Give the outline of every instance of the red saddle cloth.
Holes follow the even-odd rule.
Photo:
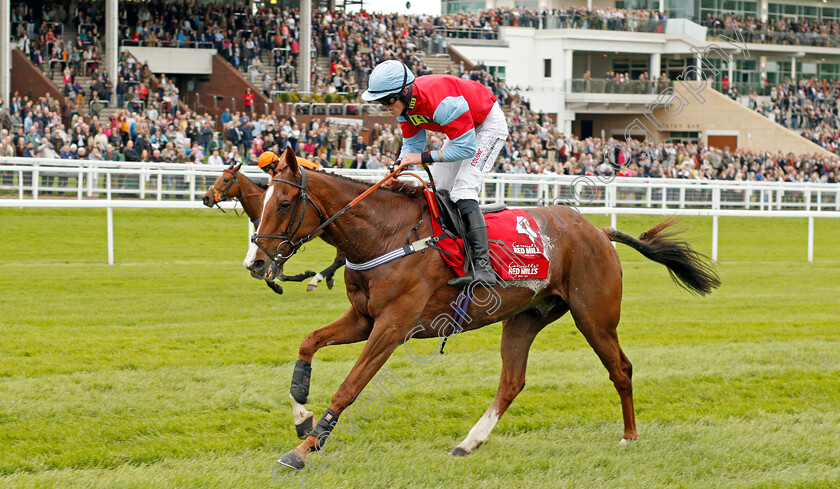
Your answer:
[[[484,215],[488,231],[490,255],[493,268],[502,280],[521,279],[544,279],[548,277],[549,262],[545,254],[544,245],[536,221],[521,209],[507,209],[500,212]],[[436,245],[450,254],[442,253],[443,260],[451,266],[458,276],[464,275],[464,260],[463,239],[443,239]]]

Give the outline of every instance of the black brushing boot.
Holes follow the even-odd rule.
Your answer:
[[[470,270],[464,275],[448,281],[449,285],[461,288],[466,286],[475,281],[487,286],[493,286],[497,284],[496,276],[492,269],[489,253],[489,245],[485,221],[477,202],[473,200],[460,200],[456,204],[467,227],[467,234],[466,238],[470,247],[472,256]]]

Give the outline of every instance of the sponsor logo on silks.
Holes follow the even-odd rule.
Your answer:
[[[516,254],[523,255],[531,255],[542,254],[543,250],[538,247],[534,245],[525,245],[513,244],[513,250]]]
[[[527,236],[530,241],[530,244],[513,243],[513,251],[518,254],[529,255],[544,254],[539,232],[532,226],[529,217],[525,216],[517,216],[517,220],[516,229],[519,234]]]
[[[477,165],[482,154],[482,150],[480,149],[478,149],[478,150],[472,161],[471,166],[475,167]]]
[[[413,95],[410,100],[410,102],[408,106],[408,110],[413,110],[415,106],[417,98],[417,96],[415,95]]]
[[[537,275],[539,271],[538,265],[534,264],[521,265],[513,264],[508,265],[508,274],[511,276],[520,276]]]
[[[431,119],[425,116],[418,114],[407,114],[407,116],[410,122],[414,125],[418,125],[431,122]]]

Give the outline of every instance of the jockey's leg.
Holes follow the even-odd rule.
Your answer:
[[[429,167],[437,190],[444,190],[451,191],[460,167],[460,161],[454,162],[441,162],[433,164]],[[451,141],[447,138],[442,145],[442,149],[451,146]]]
[[[471,251],[471,266],[469,271],[463,276],[450,280],[447,284],[458,287],[464,287],[469,285],[473,282],[478,282],[488,286],[496,285],[497,281],[490,262],[489,247],[485,220],[478,205],[477,200],[469,199],[465,200],[459,200],[456,204],[462,217],[467,225],[467,234],[466,238]]]
[[[478,206],[479,195],[486,173],[491,170],[500,151],[504,144],[504,140],[491,132],[479,131],[477,141],[477,152],[473,158],[456,162],[459,166],[459,170],[452,188],[451,195],[467,225],[467,237],[472,253],[472,259],[470,271],[463,276],[450,280],[449,285],[460,287],[466,286],[475,281],[491,286],[497,283],[490,261],[488,240],[485,220]]]

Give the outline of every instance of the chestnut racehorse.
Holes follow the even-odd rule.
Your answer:
[[[239,172],[241,164],[235,165],[231,164],[214,182],[203,197],[203,204],[208,207],[212,207],[220,202],[235,199],[240,202],[246,215],[256,225],[260,211],[260,200],[265,191],[264,189]],[[318,273],[311,271],[296,275],[283,277],[284,281],[300,282],[313,276],[307,287],[307,291],[313,291],[322,280],[326,280],[328,289],[332,289],[334,282],[334,273],[345,264],[344,254],[337,250],[336,258],[330,266]],[[272,281],[266,281],[270,288],[281,294],[283,289]]]
[[[622,292],[622,268],[611,240],[628,245],[650,259],[666,266],[677,284],[704,296],[721,283],[704,257],[667,230],[674,221],[665,221],[636,238],[611,228],[599,229],[568,206],[553,205],[526,210],[535,219],[550,262],[548,279],[509,281],[491,288],[474,287],[462,330],[473,330],[498,321],[503,321],[501,345],[502,373],[496,398],[464,440],[449,453],[464,456],[484,442],[499,419],[523,387],[529,349],[535,337],[543,328],[570,311],[577,327],[603,363],[620,397],[624,426],[621,444],[637,438],[632,393],[632,366],[619,345],[616,329],[619,321]],[[451,330],[449,320],[458,290],[446,284],[455,274],[436,250],[429,248],[363,271],[345,270],[346,289],[351,306],[338,320],[308,334],[301,345],[292,383],[292,403],[302,443],[281,457],[279,463],[299,469],[304,467],[306,453],[321,448],[343,411],[350,406],[391,355],[402,344],[413,338],[441,337]],[[293,152],[288,148],[283,155],[287,166],[273,179],[263,199],[258,230],[252,238],[259,249],[248,268],[256,279],[270,279],[282,272],[283,265],[304,242],[317,236],[345,252],[348,262],[360,264],[402,248],[407,242],[432,236],[429,208],[419,188],[402,184],[390,189],[376,189],[361,200],[356,199],[371,188],[369,184],[322,171],[309,171],[298,166]],[[312,428],[307,419],[306,407],[313,354],[323,346],[357,342],[367,340],[359,358],[333,397],[324,417]]]

